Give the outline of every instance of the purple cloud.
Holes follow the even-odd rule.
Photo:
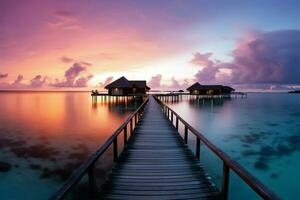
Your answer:
[[[205,66],[209,67],[213,65],[214,64],[212,60],[211,61],[211,56],[214,54],[212,53],[211,52],[202,54],[198,52],[196,52],[195,54],[194,52],[194,56],[193,58],[190,62],[196,65]]]
[[[61,10],[53,13],[53,18],[46,22],[49,28],[68,30],[81,30],[81,25],[77,22],[79,21],[75,13],[71,12],[72,11]]]
[[[32,80],[31,78],[30,85],[31,87],[36,88],[44,86],[45,82],[46,83],[47,78],[45,75],[44,79],[41,75],[36,75]]]
[[[60,60],[65,63],[76,63],[86,66],[92,66],[92,64],[88,62],[84,61],[79,61],[73,58],[65,56],[61,56],[63,57],[60,57]]]
[[[59,59],[63,62],[66,63],[72,63],[76,62],[75,59],[65,56],[63,56]]]
[[[107,77],[104,82],[101,82],[100,81],[99,86],[103,88],[107,85],[113,81],[113,76],[109,76],[111,77]]]
[[[12,84],[15,85],[20,85],[24,78],[23,75],[19,74],[16,79]]]
[[[198,52],[196,54],[195,52],[192,59],[190,62],[201,67],[202,67],[202,69],[198,71],[195,75],[196,80],[198,81],[207,83],[216,82],[216,74],[220,72],[220,68],[224,67],[223,66],[219,61],[215,61],[211,59],[211,55],[212,57],[213,53],[204,53],[202,54]]]
[[[265,33],[256,33],[251,40],[245,39],[238,43],[237,47],[233,52],[233,65],[232,82],[239,83],[248,83],[291,84],[300,84],[300,66],[299,68],[300,60],[300,30],[287,30],[285,31],[277,31]]]
[[[7,77],[9,75],[7,73],[5,74],[0,73],[0,79],[3,79]]]
[[[85,77],[81,77],[76,80],[74,84],[74,87],[87,87],[88,83],[88,81],[92,79],[93,77],[93,75],[89,75]]]
[[[28,85],[23,83],[22,82],[24,78],[23,79],[23,75],[18,75],[15,81],[11,83],[5,82],[0,83],[0,89],[26,89],[28,88]]]
[[[157,74],[157,75],[151,77],[150,82],[149,80],[148,84],[151,88],[155,90],[156,89],[171,90],[186,89],[184,88],[188,87],[189,83],[188,79],[186,79],[182,82],[180,82],[173,77],[169,80],[170,84],[164,84],[160,81],[162,81],[162,76],[161,74]]]
[[[161,74],[157,74],[157,75],[151,77],[150,81],[148,83],[150,87],[156,89],[161,87],[161,82],[162,76]]]
[[[272,88],[280,88],[277,84],[300,84],[300,66],[299,68],[300,60],[300,30],[287,30],[285,31],[277,31],[265,33],[256,33],[249,38],[245,38],[239,41],[232,53],[233,61],[228,63],[218,61],[214,61],[211,59],[212,53],[200,54],[202,53],[195,53],[191,63],[198,65],[203,68],[195,74],[196,81],[212,83],[211,82],[238,84],[268,84],[268,86],[264,85],[264,87],[270,87],[273,85],[277,85]],[[218,75],[221,71],[221,69],[227,69],[231,73]]]
[[[58,10],[60,11],[56,11],[55,10],[54,15],[58,17],[69,18],[73,18],[75,15],[73,12],[65,10]]]
[[[52,84],[51,85],[51,86],[58,87],[85,87],[87,86],[87,82],[93,77],[92,75],[84,76],[79,77],[82,73],[86,71],[86,66],[85,66],[80,63],[74,63],[65,73],[64,78],[65,76],[65,79],[60,81],[61,80],[56,80],[56,82]]]

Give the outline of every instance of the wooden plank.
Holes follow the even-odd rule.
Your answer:
[[[108,179],[102,187],[101,198],[106,199],[141,199],[145,200],[150,199],[209,199],[216,198],[219,193],[206,176],[199,162],[196,160],[188,146],[184,144],[176,129],[163,114],[161,109],[154,99],[150,97],[149,102],[141,119],[134,130],[133,137],[129,140],[125,149],[121,154]]]

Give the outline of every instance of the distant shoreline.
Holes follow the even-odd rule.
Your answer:
[[[290,91],[287,93],[300,93],[300,90],[296,90],[294,91]]]

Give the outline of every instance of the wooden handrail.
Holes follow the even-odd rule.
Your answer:
[[[63,199],[76,184],[80,181],[84,174],[88,173],[90,189],[92,195],[95,195],[95,180],[93,175],[94,173],[94,165],[99,158],[104,154],[111,144],[113,144],[114,157],[114,161],[118,160],[117,159],[118,153],[117,138],[123,130],[124,135],[124,144],[128,143],[127,142],[127,126],[130,122],[130,136],[132,135],[133,131],[132,125],[133,117],[136,123],[139,118],[149,100],[148,96],[145,101],[137,108],[135,112],[130,115],[120,127],[116,130],[114,132],[99,149],[95,152],[76,169],[66,181],[60,189],[50,197],[50,200],[59,200]],[[125,138],[126,134],[126,140]]]
[[[184,141],[187,145],[188,139],[188,135],[189,131],[194,134],[197,138],[196,153],[196,159],[199,159],[200,155],[200,142],[206,145],[208,149],[218,156],[223,162],[223,176],[221,193],[222,193],[224,199],[228,199],[229,175],[229,171],[232,170],[248,185],[261,197],[266,200],[280,200],[280,198],[260,181],[238,163],[230,158],[228,155],[212,143],[202,134],[189,124],[172,109],[163,102],[156,96],[153,96],[156,100],[161,106],[168,119],[173,122],[173,119],[169,117],[171,111],[171,116],[176,116],[176,121],[179,120],[184,126]],[[176,127],[178,126],[176,123]]]

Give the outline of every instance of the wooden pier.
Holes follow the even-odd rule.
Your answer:
[[[199,163],[195,158],[189,148],[184,143],[176,129],[164,115],[158,103],[151,97],[149,103],[145,111],[145,114],[140,121],[134,131],[133,137],[120,157],[109,178],[102,188],[101,198],[106,199],[171,199],[211,199],[219,196],[217,189],[212,185],[204,174],[204,172]]]
[[[168,102],[173,102],[181,100],[185,97],[192,100],[212,99],[220,99],[239,98],[247,98],[247,93],[241,92],[233,92],[229,94],[213,95],[201,95],[186,93],[176,93],[158,94],[152,94],[156,96],[160,99],[160,100]]]
[[[110,95],[106,93],[99,93],[95,94],[91,94],[92,100],[93,102],[97,102],[99,98],[100,101],[112,101],[125,100],[142,99],[146,97],[147,97],[147,95],[141,94],[137,94],[121,95]]]
[[[86,174],[90,191],[84,199],[113,199],[118,200],[129,199],[135,200],[144,199],[150,200],[155,199],[159,200],[170,199],[230,199],[229,188],[230,171],[234,172],[238,177],[263,199],[270,200],[280,200],[277,196],[246,170],[217,147],[214,145],[163,102],[156,97],[150,96],[113,134],[110,138],[75,171],[65,183],[50,199],[57,200],[68,198],[70,193]],[[201,146],[204,145],[222,161],[223,165],[223,172],[221,188],[215,187],[208,177],[201,165]],[[113,153],[113,158],[115,163],[109,176],[101,187],[96,186],[95,164],[102,155],[108,150],[112,145]],[[193,134],[196,138],[195,153],[192,152],[187,145],[189,134]],[[118,139],[122,134],[124,145],[124,150],[120,151],[118,143]],[[179,133],[179,128],[180,124],[183,128],[183,139]]]

